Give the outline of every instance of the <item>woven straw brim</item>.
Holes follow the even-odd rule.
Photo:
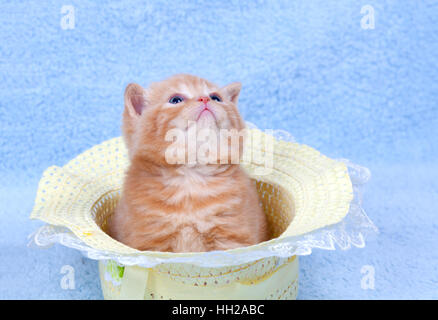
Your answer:
[[[348,212],[353,195],[352,185],[345,164],[327,157],[306,145],[276,140],[270,135],[264,133],[257,129],[251,129],[248,136],[257,136],[261,142],[245,148],[244,159],[252,159],[248,162],[242,162],[242,166],[255,182],[263,208],[268,218],[271,233],[274,239],[252,246],[227,251],[234,253],[256,250],[264,246],[271,246],[282,238],[301,235],[341,221]],[[34,209],[31,215],[31,219],[39,219],[50,224],[69,228],[76,236],[94,249],[110,252],[120,255],[145,255],[161,258],[196,255],[203,253],[176,253],[141,251],[129,247],[111,238],[104,232],[107,219],[112,213],[119,198],[125,171],[129,163],[126,148],[121,136],[95,146],[81,154],[61,168],[54,166],[48,168],[44,173],[39,184]],[[272,168],[264,168],[267,159],[271,159]]]

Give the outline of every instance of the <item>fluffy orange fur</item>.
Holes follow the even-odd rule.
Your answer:
[[[269,239],[266,217],[260,206],[255,186],[239,165],[230,161],[204,164],[170,164],[164,155],[172,142],[166,140],[166,133],[173,128],[187,133],[190,121],[202,128],[209,128],[216,132],[220,129],[244,130],[244,124],[236,106],[241,86],[237,82],[221,88],[206,80],[190,75],[176,75],[166,80],[151,84],[147,90],[136,84],[128,85],[125,92],[125,108],[123,116],[123,134],[128,150],[131,163],[127,171],[120,200],[109,223],[108,233],[117,240],[131,247],[141,250],[176,252],[199,252],[229,249],[256,244]],[[212,97],[214,93],[221,101],[207,98],[209,111],[203,110],[204,102],[201,97]],[[182,102],[173,104],[168,101],[176,94],[184,98]],[[240,145],[239,154],[243,153]]]

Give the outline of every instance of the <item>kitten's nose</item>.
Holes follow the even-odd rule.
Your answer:
[[[203,96],[205,97],[201,97],[197,100],[204,103],[204,104],[208,104],[206,103],[211,99],[207,96]]]

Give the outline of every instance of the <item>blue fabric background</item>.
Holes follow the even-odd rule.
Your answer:
[[[438,193],[438,23],[438,1],[417,1],[328,1],[322,0],[300,1],[81,1],[2,1],[0,6],[0,193],[0,299],[64,299],[101,299],[96,262],[84,258],[74,250],[58,246],[46,250],[28,249],[26,237],[42,223],[28,220],[41,172],[50,165],[62,165],[74,156],[95,144],[120,134],[120,118],[123,106],[123,91],[128,82],[148,83],[181,72],[196,74],[223,85],[233,81],[242,81],[240,108],[244,117],[263,129],[286,129],[299,140],[332,157],[344,157],[370,168],[373,174],[364,196],[364,207],[380,230],[380,235],[365,248],[345,251],[317,251],[300,259],[300,299],[356,299],[438,298],[438,228],[437,215]],[[62,265],[72,265],[75,270],[76,286],[74,290],[63,290],[60,285]],[[70,4],[75,7],[75,29],[66,31],[61,28],[61,6]],[[368,3],[375,8],[375,30],[361,29],[361,8]],[[362,269],[365,264],[375,267],[375,289],[361,289]]]

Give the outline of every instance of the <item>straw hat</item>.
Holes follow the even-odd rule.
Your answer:
[[[273,136],[254,128],[249,130],[249,136],[258,138],[257,143],[252,143],[244,149],[244,159],[250,159],[241,163],[255,183],[270,226],[273,239],[253,246],[225,251],[231,259],[234,254],[246,254],[252,251],[265,250],[280,242],[284,238],[301,235],[341,221],[348,212],[353,195],[352,184],[345,164],[327,157],[306,145],[274,139]],[[75,236],[97,252],[104,252],[128,258],[144,256],[159,261],[177,257],[181,258],[206,255],[203,253],[176,253],[141,251],[129,247],[111,238],[104,232],[107,218],[112,213],[120,195],[125,170],[129,164],[126,148],[121,136],[99,144],[79,155],[62,167],[51,166],[45,171],[39,185],[33,211],[31,215],[31,219],[39,219],[51,225],[66,227],[73,232]],[[266,159],[270,159],[271,166],[265,169]]]

